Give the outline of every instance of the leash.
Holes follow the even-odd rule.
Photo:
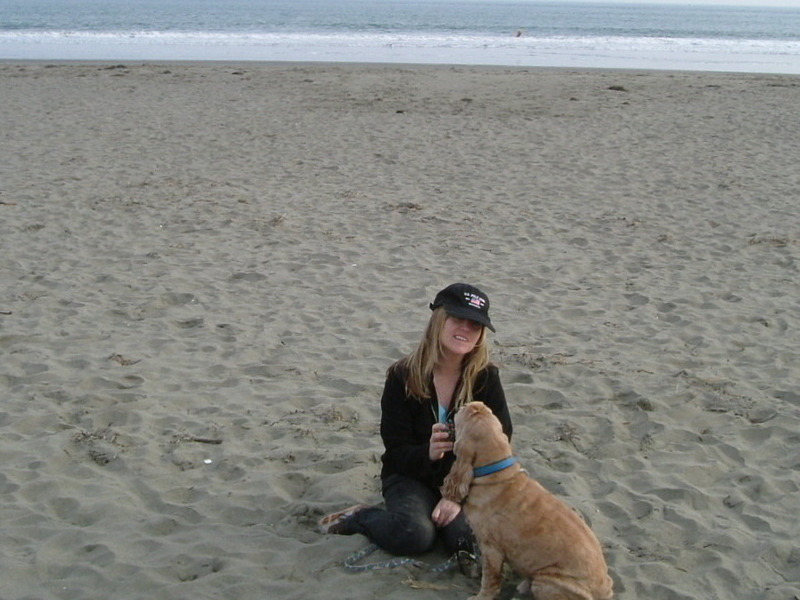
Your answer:
[[[344,561],[344,568],[352,572],[363,572],[394,568],[406,565],[410,565],[417,568],[426,568],[433,573],[443,573],[459,565],[460,567],[459,554],[467,555],[472,559],[476,559],[476,556],[469,554],[464,551],[454,554],[444,562],[434,565],[409,557],[397,557],[383,561],[362,565],[357,564],[363,559],[377,551],[380,547],[375,544],[371,544],[351,555]]]

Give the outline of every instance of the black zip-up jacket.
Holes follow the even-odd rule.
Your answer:
[[[430,384],[431,398],[421,400],[407,395],[405,382],[407,370],[399,365],[389,370],[380,405],[382,411],[380,430],[385,449],[382,459],[382,481],[394,473],[414,478],[436,490],[441,486],[455,459],[452,451],[437,461],[431,461],[428,454],[432,427],[438,420],[438,404],[434,386]],[[504,392],[501,384],[497,367],[490,365],[478,375],[473,391],[473,400],[485,403],[499,419],[507,436],[511,439],[512,426]]]

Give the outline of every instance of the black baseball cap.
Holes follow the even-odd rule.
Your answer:
[[[495,331],[488,314],[490,303],[487,295],[476,287],[465,283],[454,283],[438,292],[434,300],[430,305],[431,311],[442,306],[449,315],[470,320],[488,327],[491,331]]]

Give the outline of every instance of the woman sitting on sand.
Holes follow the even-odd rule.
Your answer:
[[[505,433],[511,438],[512,427],[507,405],[497,368],[489,362],[485,328],[494,330],[488,314],[489,298],[475,286],[457,282],[439,292],[430,306],[433,312],[417,350],[389,367],[381,402],[382,413],[380,431],[385,448],[381,477],[385,508],[358,505],[324,517],[320,522],[321,532],[348,535],[359,533],[366,536],[385,551],[397,555],[418,554],[428,551],[437,539],[437,529],[448,552],[473,552],[474,538],[459,505],[442,498],[439,490],[454,461],[453,441],[449,433],[453,415],[460,406],[472,401],[481,401],[489,406],[502,423]]]

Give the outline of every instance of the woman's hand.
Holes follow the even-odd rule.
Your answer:
[[[432,428],[432,432],[429,444],[429,457],[431,461],[437,461],[443,458],[446,453],[452,451],[454,444],[449,438],[446,425],[442,423],[435,423]]]
[[[434,509],[431,516],[434,523],[439,527],[444,527],[452,522],[458,515],[461,511],[461,506],[455,502],[442,498]]]

